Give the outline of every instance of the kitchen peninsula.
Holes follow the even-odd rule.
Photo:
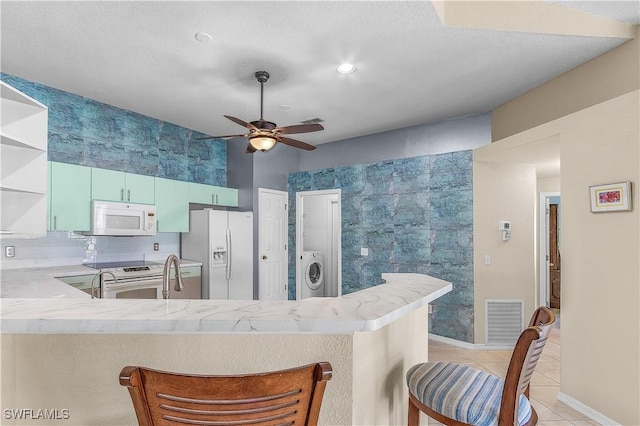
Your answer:
[[[226,374],[272,370],[319,361],[329,361],[333,367],[333,377],[327,386],[320,416],[320,424],[331,425],[405,424],[407,399],[404,375],[410,366],[427,359],[427,304],[452,290],[452,285],[446,281],[420,274],[381,274],[385,283],[337,298],[314,298],[295,301],[145,300],[127,300],[3,298],[1,315],[2,347],[2,410],[23,408],[68,410],[69,418],[45,424],[121,425],[137,423],[127,390],[118,384],[118,374],[124,365],[143,365],[152,368],[202,374]],[[28,420],[14,422],[28,425]]]

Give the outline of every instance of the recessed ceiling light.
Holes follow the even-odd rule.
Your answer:
[[[338,72],[344,74],[352,73],[354,72],[356,68],[355,65],[354,65],[350,63],[342,63],[337,69]]]
[[[199,42],[206,43],[212,40],[212,36],[207,33],[201,32],[199,32],[195,34],[196,41],[197,39]]]

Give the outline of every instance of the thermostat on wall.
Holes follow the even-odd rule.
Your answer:
[[[499,221],[499,230],[502,231],[510,231],[511,229],[511,222],[509,221]]]

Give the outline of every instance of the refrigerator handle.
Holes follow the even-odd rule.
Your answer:
[[[227,249],[227,258],[226,273],[226,277],[227,279],[231,279],[231,272],[233,257],[231,229],[227,229],[226,231]]]

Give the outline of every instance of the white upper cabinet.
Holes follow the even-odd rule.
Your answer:
[[[37,237],[46,235],[47,223],[47,142],[48,108],[44,105],[5,83],[0,81],[0,109],[1,113],[0,142],[1,175],[0,180],[0,232],[2,236],[14,238]]]

